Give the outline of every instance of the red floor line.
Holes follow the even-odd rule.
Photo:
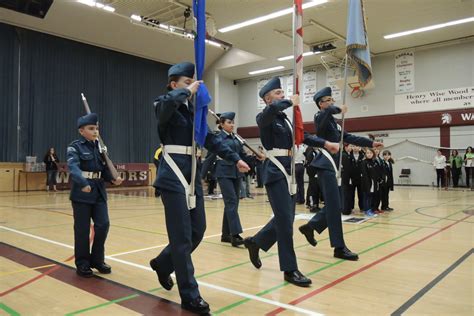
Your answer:
[[[30,284],[52,273],[60,268],[61,267],[57,265],[55,266],[54,266],[37,276],[20,284],[1,293],[0,292],[0,297],[2,297],[21,288]],[[90,238],[90,244],[91,244],[94,238],[94,230],[93,225],[91,225]],[[73,255],[68,258],[63,261],[63,262],[67,262],[73,259],[75,255]]]
[[[392,253],[381,258],[346,275],[329,283],[324,286],[317,289],[288,303],[292,305],[296,305],[327,290],[344,281],[374,266],[414,246],[440,233],[461,222],[470,217],[471,215],[465,217],[424,237],[419,240],[412,243]],[[284,308],[278,308],[266,314],[267,316],[271,316],[276,315],[284,311]]]

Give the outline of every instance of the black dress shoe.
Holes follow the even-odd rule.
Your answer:
[[[313,206],[311,207],[310,208],[310,212],[312,213],[316,213],[320,211],[321,209],[320,210],[319,206]]]
[[[200,315],[204,315],[209,314],[210,311],[209,304],[200,297],[188,302],[182,302],[180,306],[184,309]]]
[[[309,244],[311,244],[314,248],[317,244],[317,242],[314,237],[314,230],[307,224],[305,224],[299,227],[299,231],[305,236]]]
[[[159,269],[158,271],[158,266],[155,261],[155,259],[151,259],[149,265],[150,263],[150,267],[156,272],[159,282],[163,288],[169,291],[170,290],[171,290],[174,285],[173,279],[172,279],[170,275],[165,276],[165,275],[160,274]]]
[[[294,271],[288,272],[284,271],[284,280],[297,286],[304,287],[309,287],[312,283],[312,281],[308,278],[303,275],[300,271],[296,270]]]
[[[258,269],[261,268],[262,264],[260,259],[259,256],[259,249],[258,245],[254,242],[252,237],[250,237],[244,239],[244,244],[247,249],[248,249],[249,253],[250,260],[254,266]]]
[[[104,263],[95,264],[91,264],[91,268],[93,268],[99,271],[100,273],[105,274],[110,274],[111,272],[111,266],[103,262]]]
[[[233,247],[239,247],[239,246],[244,244],[244,240],[241,236],[237,234],[237,235],[232,236],[230,237],[231,243]]]
[[[229,235],[221,235],[221,242],[230,243],[231,243],[231,236]]]
[[[80,266],[76,268],[76,272],[79,276],[87,278],[93,277],[94,274],[90,267],[86,266]]]
[[[346,247],[342,247],[344,248],[335,248],[334,253],[334,257],[346,260],[355,261],[356,261],[359,259],[358,254],[352,252]]]
[[[387,211],[392,211],[395,209],[388,207],[383,210]]]

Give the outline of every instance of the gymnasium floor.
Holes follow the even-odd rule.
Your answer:
[[[473,255],[474,192],[462,191],[440,191],[430,188],[397,188],[391,195],[391,205],[395,211],[360,224],[344,224],[345,238],[350,249],[360,254],[359,262],[348,262],[334,258],[329,243],[327,231],[317,238],[319,243],[316,248],[311,247],[297,229],[304,221],[305,215],[298,215],[295,224],[294,242],[300,270],[313,279],[311,288],[299,288],[284,282],[278,264],[277,247],[273,247],[268,253],[261,252],[263,266],[259,271],[250,264],[246,249],[237,249],[220,242],[220,230],[223,206],[223,200],[206,200],[207,226],[205,238],[193,256],[195,270],[202,296],[210,303],[213,315],[384,315],[405,313],[409,315],[474,315],[474,260]],[[170,292],[160,289],[155,275],[147,264],[167,243],[162,202],[154,197],[151,188],[109,190],[109,210],[111,226],[106,246],[107,262],[113,267],[113,274],[86,279],[76,276],[73,263],[73,217],[67,192],[0,193],[0,315],[73,315],[77,314],[98,315],[190,315],[179,308],[180,301],[176,285]],[[254,234],[271,217],[271,209],[262,190],[254,199],[241,200],[240,213],[245,237]],[[297,206],[297,213],[308,214],[304,206]]]

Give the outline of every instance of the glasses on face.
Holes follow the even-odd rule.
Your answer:
[[[330,99],[323,100],[320,102],[332,102],[336,101],[332,98],[328,98]]]

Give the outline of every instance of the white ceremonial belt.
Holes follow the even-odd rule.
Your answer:
[[[195,202],[191,200],[191,196],[190,193],[191,187],[182,172],[182,171],[172,158],[169,153],[176,154],[180,154],[191,155],[192,151],[192,147],[188,146],[174,145],[164,145],[163,148],[163,157],[166,162],[178,178],[185,191],[186,201],[187,206],[188,210],[195,209]]]
[[[165,145],[163,148],[163,152],[165,152],[165,151],[169,154],[175,154],[192,155],[192,146],[174,145]]]
[[[84,178],[91,179],[97,179],[101,178],[101,172],[94,172],[82,171],[82,175]]]
[[[192,146],[176,145],[165,145],[163,148],[163,153],[165,150],[169,153],[167,154],[180,154],[192,156]],[[201,153],[202,153],[201,149],[197,148],[196,151],[196,155],[197,157],[201,157]]]
[[[292,155],[292,151],[291,149],[287,149],[273,148],[272,150],[268,150],[267,153],[274,157],[291,157]]]
[[[341,178],[337,176],[338,172],[336,164],[333,157],[332,156],[326,149],[322,148],[321,153],[329,160],[332,165],[336,175],[338,186],[341,186]]]
[[[269,160],[283,173],[287,182],[289,194],[291,195],[296,194],[296,190],[297,189],[292,186],[291,180],[291,176],[286,172],[286,170],[280,161],[276,159],[276,156],[272,153],[276,153],[276,155],[281,156],[289,156],[289,152],[291,155],[291,150],[285,149],[272,149],[274,150],[270,150],[266,151],[266,155]]]

